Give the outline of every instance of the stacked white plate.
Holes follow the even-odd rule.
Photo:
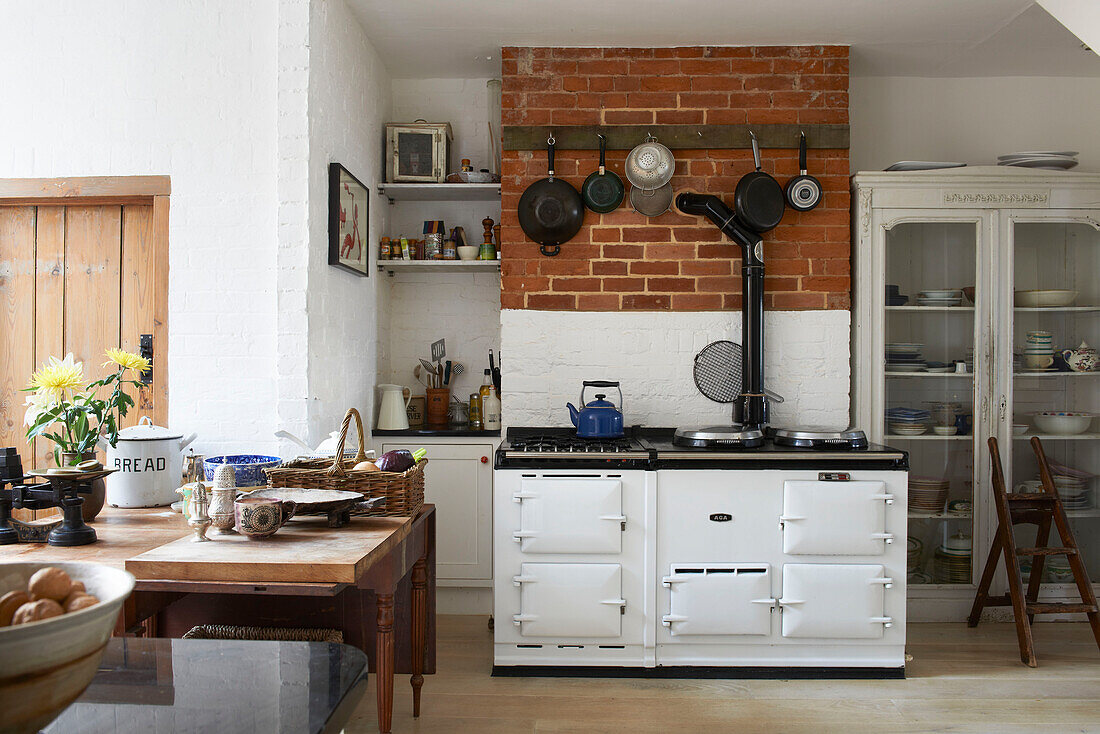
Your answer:
[[[920,570],[923,552],[923,542],[919,539],[910,535],[907,540],[907,573],[911,574]]]
[[[1063,502],[1063,506],[1068,510],[1087,509],[1092,508],[1092,498],[1087,479],[1059,474],[1052,475],[1056,489]]]
[[[885,345],[887,371],[894,372],[915,372],[923,370],[925,366],[925,361],[921,353],[923,343],[889,343]]]
[[[945,290],[930,290],[920,291],[918,298],[918,304],[922,306],[957,306],[961,304],[963,297],[962,291],[958,289],[947,289]]]
[[[910,476],[908,483],[908,510],[916,512],[940,513],[944,511],[944,506],[948,496],[949,488],[949,482],[945,480],[919,476]]]
[[[1078,166],[1077,151],[1023,151],[999,156],[997,165],[1054,170],[1067,170]]]

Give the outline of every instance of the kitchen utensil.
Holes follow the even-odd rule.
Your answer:
[[[105,438],[99,438],[98,447],[106,453],[106,466],[118,470],[106,479],[106,502],[115,507],[150,507],[170,505],[176,500],[176,492],[182,472],[183,450],[198,436],[194,432],[185,438],[180,434],[152,424],[152,420],[145,415],[137,425],[120,430],[117,444],[112,448]]]
[[[624,403],[619,381],[583,381],[579,402],[582,406],[579,411],[573,404],[567,403],[571,421],[577,429],[577,436],[584,438],[616,438],[622,436],[624,423],[622,411],[614,404],[604,399],[607,395],[600,393],[595,394],[596,399],[586,404],[583,395],[588,387],[601,388],[615,388],[619,394],[619,407]]]
[[[1038,429],[1049,434],[1060,435],[1075,435],[1087,431],[1095,415],[1091,413],[1066,411],[1062,412],[1047,411],[1033,413],[1033,421]]]
[[[449,386],[450,382],[452,366],[451,360],[447,360],[444,365],[443,386]]]
[[[420,358],[420,362],[421,366],[424,371],[423,373],[430,381],[429,387],[436,387],[435,380],[436,366],[429,361],[422,358]]]
[[[598,213],[607,213],[613,211],[621,205],[625,194],[624,184],[617,174],[606,169],[605,155],[606,147],[606,137],[602,134],[598,134],[599,144],[599,165],[598,170],[588,175],[581,188],[581,193],[585,206],[592,211]]]
[[[463,363],[455,361],[456,362],[452,362],[451,379],[452,384],[459,376],[465,372],[465,367]]]
[[[429,429],[445,429],[449,424],[449,406],[451,393],[449,388],[428,388],[426,392],[427,403],[426,410],[426,424]]]
[[[489,351],[489,373],[494,386],[499,396],[500,390],[500,370],[494,358],[494,352],[491,348]]]
[[[528,186],[521,196],[517,212],[520,225],[526,236],[540,245],[540,253],[546,256],[557,256],[561,251],[560,245],[575,236],[583,224],[584,206],[581,195],[567,182],[554,176],[554,139],[551,135],[547,142],[548,176]]]
[[[416,365],[414,368],[414,378],[418,380],[419,383],[429,388],[433,387],[433,385],[431,377],[432,373],[424,371],[421,365]]]
[[[267,497],[254,497],[250,495],[234,501],[235,524],[233,529],[251,540],[262,540],[271,536],[295,514],[297,504],[292,500],[283,500]]]
[[[237,493],[235,478],[235,474],[231,466],[222,465],[215,470],[213,481],[213,486],[210,490],[210,498],[208,512],[213,527],[219,534],[229,534],[233,532],[232,528],[235,521],[233,504]]]
[[[0,596],[12,591],[26,589],[32,575],[48,566],[62,569],[74,580],[82,582],[87,592],[99,599],[99,603],[76,611],[37,621],[0,627],[0,658],[3,662],[3,673],[0,682],[0,711],[4,712],[0,726],[6,732],[36,732],[43,729],[86,689],[98,670],[103,651],[118,621],[120,609],[133,590],[135,579],[129,572],[100,563],[63,561],[39,562],[19,562],[7,558],[0,566]]]
[[[636,187],[632,187],[630,194],[631,205],[635,212],[647,217],[656,217],[668,211],[672,204],[674,192],[671,183],[667,183],[657,189],[649,190]]]
[[[750,229],[758,233],[763,233],[775,228],[782,220],[785,204],[783,188],[771,175],[761,170],[761,165],[759,149],[755,134],[750,131],[755,166],[756,170],[740,178],[735,190],[734,201],[738,220]]]
[[[820,183],[815,177],[808,175],[807,166],[807,146],[805,133],[800,134],[799,153],[799,175],[789,180],[784,190],[787,204],[797,211],[809,211],[813,209],[820,203],[822,195],[822,188]]]
[[[431,361],[438,364],[446,355],[446,346],[445,339],[439,339],[431,344]]]
[[[1014,306],[1019,307],[1027,307],[1031,308],[1044,307],[1063,307],[1072,305],[1078,295],[1077,290],[1042,289],[1038,290],[1018,290],[1014,292]]]
[[[1098,356],[1097,350],[1090,347],[1086,342],[1083,341],[1076,349],[1061,350],[1060,354],[1067,365],[1073,372],[1088,372],[1096,370],[1100,362],[1100,356]]]
[[[411,391],[404,386],[393,384],[381,384],[377,386],[381,394],[378,420],[376,426],[377,430],[407,430],[409,427],[407,415],[407,410],[411,397]]]
[[[696,355],[693,370],[693,378],[699,392],[712,401],[720,403],[733,403],[742,393],[743,347],[739,344],[726,340],[719,340],[707,345]],[[768,399],[778,403],[784,402],[783,397],[768,390],[763,390]]]
[[[625,160],[624,171],[628,181],[635,187],[647,190],[655,190],[670,182],[675,171],[675,158],[667,147],[659,143],[655,137],[647,135],[643,143],[632,149]]]

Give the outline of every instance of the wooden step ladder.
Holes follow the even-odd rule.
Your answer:
[[[1096,599],[1061,500],[1057,492],[1045,453],[1038,437],[1031,438],[1031,445],[1037,458],[1044,492],[1039,494],[1016,494],[1007,492],[996,438],[990,436],[988,443],[992,467],[992,486],[999,524],[968,621],[968,627],[976,627],[985,606],[1012,606],[1022,661],[1030,667],[1037,667],[1031,627],[1035,614],[1086,613],[1097,645],[1100,649],[1100,618]],[[1039,603],[1038,599],[1045,558],[1052,555],[1066,555],[1083,603]],[[988,593],[1001,554],[1006,563],[1009,594],[991,597]],[[1036,524],[1038,528],[1034,547],[1016,547],[1013,524]],[[1032,567],[1026,593],[1022,590],[1022,578],[1017,556],[1032,556]],[[1062,546],[1048,547],[1047,543],[1052,521],[1057,528]]]

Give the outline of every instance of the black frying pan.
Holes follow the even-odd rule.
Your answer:
[[[608,213],[619,207],[625,197],[625,187],[619,176],[611,171],[607,171],[605,160],[606,139],[603,134],[598,134],[599,142],[599,166],[598,171],[589,174],[582,186],[581,193],[585,206],[596,213]]]
[[[807,146],[805,132],[800,135],[799,158],[800,175],[789,180],[785,188],[785,195],[787,204],[797,211],[809,211],[815,208],[820,202],[822,195],[822,188],[820,182],[814,177],[807,174]]]
[[[581,196],[574,187],[565,181],[554,177],[554,137],[547,140],[548,177],[529,185],[522,195],[518,207],[519,223],[525,234],[540,245],[540,253],[546,256],[557,256],[560,252],[560,245],[575,236],[583,223],[584,205]]]
[[[775,228],[782,219],[785,203],[783,187],[772,176],[761,170],[759,148],[754,134],[750,132],[756,170],[742,177],[736,186],[734,200],[736,213],[740,222],[757,233],[767,232]]]

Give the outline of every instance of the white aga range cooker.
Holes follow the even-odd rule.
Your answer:
[[[753,449],[705,449],[674,445],[672,430],[648,429],[622,439],[577,439],[570,430],[510,428],[496,456],[494,486],[495,674],[712,675],[904,677],[907,455],[903,452],[879,446],[811,448],[778,445],[772,439]]]

